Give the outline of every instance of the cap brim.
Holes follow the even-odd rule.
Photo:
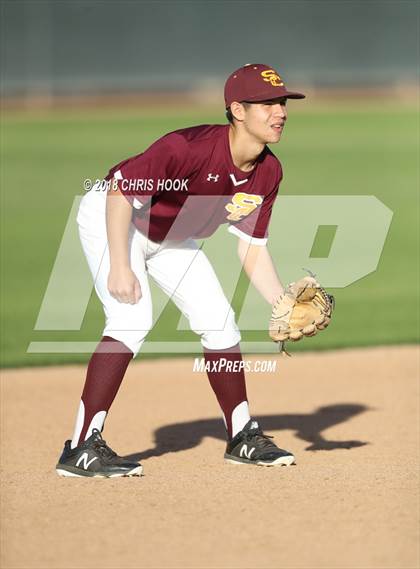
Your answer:
[[[284,95],[286,98],[295,99],[302,99],[306,98],[306,95],[303,94],[298,92],[288,92]]]
[[[260,94],[249,98],[245,100],[248,102],[261,102],[265,101],[278,99],[283,98],[298,99],[302,99],[307,96],[303,94],[298,92],[291,92],[284,90],[285,91],[274,93],[272,91]]]

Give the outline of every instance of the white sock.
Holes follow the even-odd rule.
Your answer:
[[[232,438],[243,429],[250,419],[249,408],[247,401],[243,401],[235,407],[232,413]]]

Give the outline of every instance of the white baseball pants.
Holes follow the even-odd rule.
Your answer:
[[[98,191],[94,188],[82,198],[77,218],[82,246],[94,280],[95,289],[104,309],[106,321],[103,334],[124,343],[136,356],[153,324],[152,313],[152,301],[148,278],[148,274],[175,303],[180,310],[188,318],[191,329],[200,336],[202,345],[211,350],[225,349],[236,345],[240,340],[240,333],[236,324],[233,310],[225,296],[217,277],[208,259],[193,239],[155,243],[148,239],[132,226],[129,241],[131,266],[141,285],[142,297],[138,303],[134,305],[121,303],[111,296],[107,287],[110,264],[107,241],[105,212],[106,206],[106,191]]]

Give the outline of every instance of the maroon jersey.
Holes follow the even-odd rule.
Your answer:
[[[228,139],[229,125],[202,125],[172,132],[159,139],[144,152],[119,163],[110,170],[107,179],[116,178],[120,189],[133,206],[133,221],[138,230],[157,243],[167,239],[182,240],[190,237],[197,238],[207,237],[214,233],[221,223],[229,223],[229,231],[249,242],[262,245],[266,243],[271,212],[282,176],[281,164],[266,146],[257,160],[254,169],[249,172],[240,171],[233,163]]]

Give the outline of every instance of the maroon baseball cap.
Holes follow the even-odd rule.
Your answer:
[[[256,102],[284,97],[294,99],[301,99],[306,97],[301,93],[288,91],[281,76],[272,68],[263,64],[247,64],[232,73],[228,78],[225,84],[224,95],[226,108],[230,107],[231,103],[235,101],[240,102],[244,101],[249,102]]]

